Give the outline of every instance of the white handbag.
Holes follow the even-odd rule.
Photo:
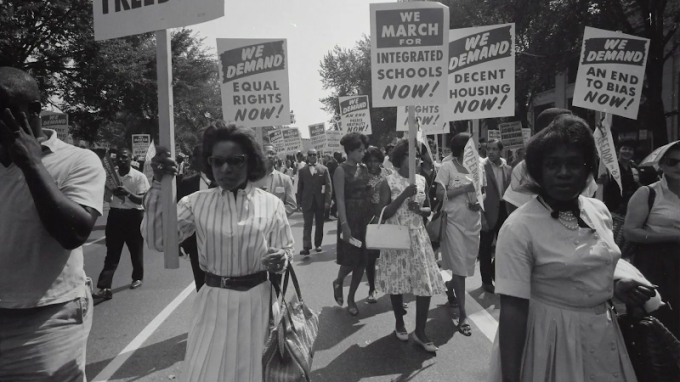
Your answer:
[[[407,250],[411,249],[409,228],[410,227],[390,224],[382,224],[382,220],[385,208],[384,207],[381,212],[380,218],[377,224],[370,224],[367,226],[366,237],[366,248],[377,250]]]

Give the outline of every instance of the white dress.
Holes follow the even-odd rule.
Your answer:
[[[271,247],[285,250],[291,259],[294,241],[283,204],[277,197],[249,184],[235,194],[219,188],[199,191],[184,198],[177,204],[179,242],[196,232],[200,266],[204,271],[221,276],[243,276],[266,270],[261,261]],[[270,282],[265,282],[247,291],[240,291],[204,286],[198,293],[193,310],[194,316],[189,333],[185,361],[181,381],[190,382],[261,382],[264,345],[269,329],[270,299]],[[160,203],[160,186],[155,184],[144,200],[146,212],[141,228],[142,234],[150,248],[163,252],[162,209]]]

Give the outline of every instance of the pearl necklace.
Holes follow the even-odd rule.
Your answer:
[[[562,211],[558,213],[558,218],[557,220],[566,228],[570,230],[574,231],[578,230],[579,226],[577,220],[577,218],[570,212],[562,212]]]

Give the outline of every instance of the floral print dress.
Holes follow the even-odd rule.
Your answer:
[[[383,293],[396,295],[410,293],[417,296],[430,296],[437,294],[444,293],[445,287],[440,273],[435,261],[435,256],[421,216],[408,209],[409,197],[399,208],[396,214],[387,220],[385,224],[394,224],[410,227],[411,250],[383,250],[377,262],[376,269],[376,289]],[[408,180],[397,173],[393,173],[386,178],[391,191],[391,197],[394,201],[409,184]],[[417,194],[414,199],[422,206],[426,198],[426,181],[424,177],[416,175]]]

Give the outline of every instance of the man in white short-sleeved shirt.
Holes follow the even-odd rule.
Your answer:
[[[144,274],[143,259],[143,239],[141,235],[140,227],[143,217],[142,198],[150,188],[147,176],[131,167],[131,150],[127,148],[120,148],[117,155],[118,173],[121,182],[121,186],[114,190],[105,231],[107,252],[103,269],[99,276],[97,287],[101,290],[93,297],[108,300],[112,298],[111,288],[114,274],[119,263],[123,247],[126,243],[130,253],[133,269],[130,289],[135,289],[141,286]]]
[[[92,302],[83,267],[83,254],[81,246],[87,239],[97,219],[102,214],[105,174],[101,163],[95,152],[75,147],[59,140],[55,131],[41,129],[41,96],[37,82],[24,71],[0,66],[0,234],[1,249],[0,254],[0,381],[68,381],[85,380],[86,344],[92,322]]]

